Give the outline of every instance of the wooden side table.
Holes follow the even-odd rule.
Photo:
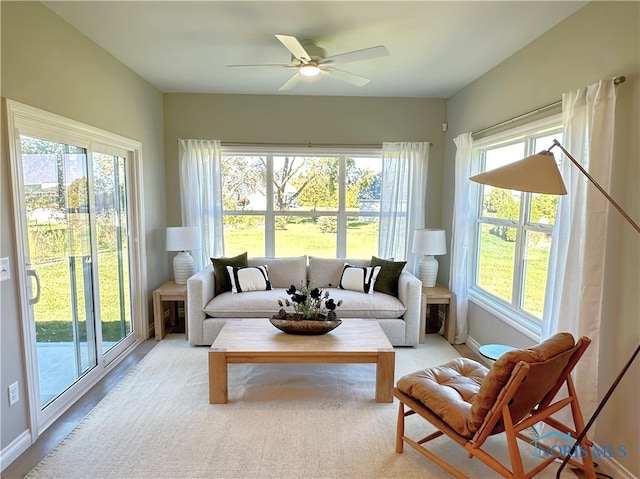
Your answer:
[[[170,310],[170,320],[173,325],[177,317],[177,306],[176,301],[184,301],[185,327],[185,336],[188,340],[188,326],[187,303],[187,284],[177,284],[173,281],[168,281],[162,285],[153,292],[154,327],[155,333],[155,338],[158,342],[163,339],[165,335],[164,312],[163,301],[173,301],[174,303]]]
[[[453,345],[456,331],[456,297],[454,293],[438,283],[437,284],[433,287],[422,286],[422,298],[420,324],[420,344],[424,343],[426,328],[426,314],[427,306],[435,304],[439,305],[442,304],[446,306],[445,317],[445,339]]]

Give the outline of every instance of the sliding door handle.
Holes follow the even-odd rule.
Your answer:
[[[35,278],[36,286],[36,295],[28,300],[30,305],[32,305],[37,304],[40,300],[41,288],[40,279],[38,274],[36,270],[32,269],[27,269],[27,276],[31,276]]]

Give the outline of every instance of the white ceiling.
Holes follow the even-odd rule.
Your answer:
[[[69,1],[45,1],[45,5],[163,92],[411,97],[447,98],[482,75],[586,4],[582,1],[355,1],[260,1],[235,1]],[[289,63],[291,55],[275,37],[275,33],[315,39],[329,56],[383,44],[390,51],[390,56],[341,65],[342,69],[371,79],[365,86],[357,87],[324,75],[301,82],[292,90],[280,93],[279,88],[292,74],[292,70],[281,68],[225,68],[229,64]]]

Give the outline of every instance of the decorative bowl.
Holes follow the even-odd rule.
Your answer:
[[[303,335],[321,335],[329,332],[339,326],[343,322],[339,319],[335,320],[295,320],[291,319],[269,318],[270,322],[278,329],[288,334]]]

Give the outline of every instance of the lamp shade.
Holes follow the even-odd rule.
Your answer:
[[[413,244],[413,252],[417,254],[430,255],[439,255],[446,254],[446,248],[445,231],[441,229],[420,229],[415,230]]]
[[[424,286],[431,287],[435,286],[439,267],[438,261],[434,257],[434,255],[441,255],[446,253],[445,231],[440,229],[419,229],[414,231],[413,252],[423,256],[418,265],[417,276]]]
[[[166,251],[184,251],[196,249],[198,248],[198,244],[197,227],[168,227],[166,233]]]
[[[506,189],[537,193],[563,195],[567,193],[565,186],[556,163],[554,155],[548,151],[544,151],[509,164],[471,177],[470,180],[479,183]]]

